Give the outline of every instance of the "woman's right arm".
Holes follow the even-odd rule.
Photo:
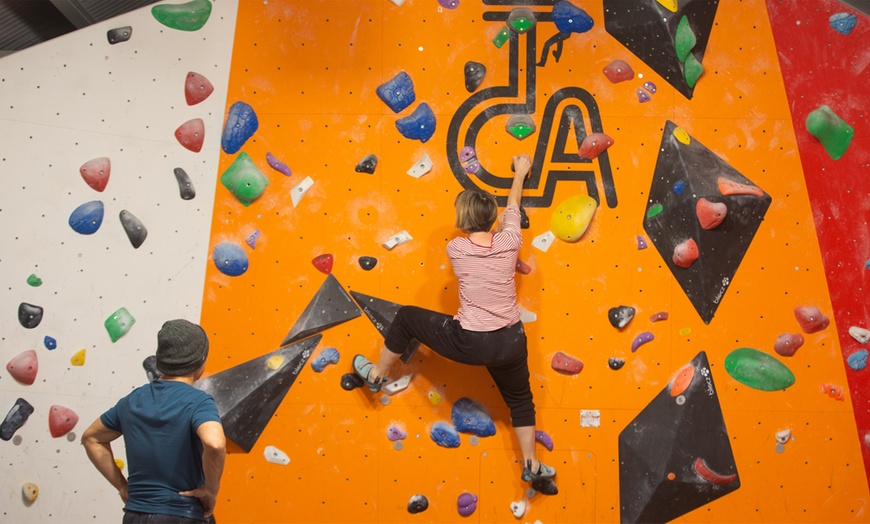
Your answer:
[[[508,196],[507,205],[520,205],[525,178],[528,176],[531,168],[531,160],[527,152],[513,157],[514,175],[514,179]]]

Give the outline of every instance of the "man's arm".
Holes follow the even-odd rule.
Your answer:
[[[120,432],[107,428],[98,417],[82,435],[81,442],[84,447],[89,458],[96,468],[117,490],[122,499],[126,504],[127,498],[127,480],[116,464],[110,443],[121,436]]]
[[[508,197],[507,204],[510,205],[514,204],[520,206],[524,182],[530,171],[532,162],[528,154],[524,153],[513,157],[514,172],[514,179]]]
[[[205,479],[204,485],[193,490],[180,492],[181,495],[195,497],[199,499],[204,508],[203,518],[208,518],[213,514],[220,485],[220,481],[224,467],[226,452],[226,440],[222,426],[219,422],[211,421],[200,424],[196,431],[203,445],[203,453],[202,460]]]

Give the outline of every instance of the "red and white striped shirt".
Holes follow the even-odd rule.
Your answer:
[[[520,312],[517,305],[516,286],[514,278],[518,254],[522,244],[520,225],[521,216],[518,205],[507,206],[503,214],[502,230],[493,234],[491,247],[483,246],[473,243],[468,237],[456,237],[447,244],[447,253],[459,283],[460,306],[455,318],[465,330],[484,332],[493,331],[514,324],[520,320]]]

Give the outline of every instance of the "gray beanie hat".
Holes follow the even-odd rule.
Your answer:
[[[202,327],[183,319],[166,321],[157,335],[158,341],[156,356],[156,367],[162,374],[170,376],[180,376],[189,374],[200,368],[206,361],[209,345],[208,338]]]

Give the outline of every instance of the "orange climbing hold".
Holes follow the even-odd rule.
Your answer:
[[[699,258],[699,251],[696,242],[691,238],[677,245],[674,250],[673,259],[674,264],[683,268],[688,268]]]
[[[702,228],[706,230],[710,230],[719,226],[724,220],[727,214],[727,207],[724,203],[718,202],[711,202],[704,198],[700,198],[696,205],[696,214]]]
[[[830,397],[836,400],[840,401],[844,401],[844,394],[843,389],[839,386],[831,384],[822,384],[819,389]]]
[[[15,380],[24,384],[29,385],[34,384],[38,369],[38,362],[37,355],[35,350],[29,350],[21,353],[11,359],[7,364],[6,369]]]
[[[811,334],[826,329],[830,322],[828,318],[820,312],[818,308],[814,306],[799,306],[794,309],[794,314],[804,333]]]
[[[720,176],[717,181],[718,188],[723,195],[748,195],[762,197],[764,196],[764,192],[756,186],[749,185],[736,182]]]
[[[672,397],[676,397],[684,393],[691,384],[695,373],[695,367],[691,363],[682,367],[676,374],[672,380],[670,386],[670,394]]]

